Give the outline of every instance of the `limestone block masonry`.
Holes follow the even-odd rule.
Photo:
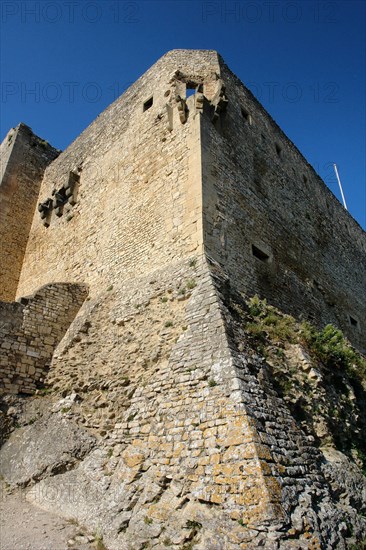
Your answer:
[[[286,312],[309,319],[320,326],[329,323],[339,326],[356,346],[365,351],[366,332],[365,289],[366,240],[364,232],[328,189],[316,173],[250,92],[230,71],[215,51],[176,50],[165,55],[103,113],[46,169],[39,195],[40,211],[35,211],[16,296],[26,295],[51,282],[76,282],[89,284],[92,294],[98,290],[138,276],[203,250],[221,264],[234,286],[250,295],[257,293]],[[187,99],[189,88],[196,92]]]
[[[88,293],[85,285],[77,285],[61,283],[48,285],[40,289],[34,295],[23,299],[18,303],[10,303],[0,302],[0,393],[17,393],[32,394],[36,390],[38,383],[42,381],[49,367],[54,350],[65,334]]]
[[[366,520],[362,515],[366,502],[360,495],[366,486],[360,473],[352,479],[353,492],[343,485],[339,500],[322,471],[325,458],[293,418],[284,400],[277,395],[263,358],[247,354],[243,347],[243,336],[229,312],[231,293],[227,278],[219,265],[196,256],[120,286],[84,303],[76,320],[54,355],[48,377],[48,385],[66,397],[56,402],[53,409],[64,421],[77,422],[99,439],[98,445],[73,469],[51,477],[45,475],[32,489],[28,497],[37,505],[76,521],[94,531],[99,529],[108,550],[141,550],[145,547],[208,550],[233,550],[263,548],[271,550],[348,548],[345,539],[350,536],[346,525],[352,526],[352,534],[362,540],[366,533]],[[0,455],[0,462],[7,457],[5,449]]]
[[[4,292],[0,308],[2,388],[6,392],[33,392],[43,378],[49,390],[55,422],[75,422],[95,438],[96,444],[72,469],[59,470],[59,456],[51,455],[27,498],[98,533],[102,528],[105,545],[111,550],[166,548],[207,550],[274,549],[345,549],[366,538],[366,481],[356,464],[340,452],[337,468],[295,419],[257,349],[250,351],[241,315],[246,299],[256,293],[284,311],[322,326],[330,322],[342,329],[355,347],[365,351],[365,289],[366,241],[364,232],[326,187],[310,165],[215,51],[173,50],[161,58],[45,169],[29,233],[20,237],[25,256]],[[349,484],[337,485],[339,463],[350,465]],[[0,459],[10,455],[16,468],[10,438]],[[18,225],[22,215],[13,210]]]
[[[14,300],[22,266],[24,254],[35,209],[45,167],[58,156],[59,152],[46,142],[35,135],[29,127],[22,123],[10,130],[0,147],[0,293],[0,299],[8,301]]]
[[[232,285],[250,295],[257,293],[270,303],[299,318],[304,317],[320,327],[330,323],[339,327],[356,346],[366,351],[366,234],[339,202],[293,144],[251,94],[220,59],[220,76],[224,82],[229,101],[221,126],[212,124],[208,117],[203,117],[201,129],[204,244],[206,252],[218,261],[229,276]]]

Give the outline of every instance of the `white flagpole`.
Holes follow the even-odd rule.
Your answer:
[[[344,206],[345,209],[348,210],[345,199],[341,183],[337,168],[336,164],[335,163],[333,164],[335,172],[339,186],[341,193],[342,198]]]

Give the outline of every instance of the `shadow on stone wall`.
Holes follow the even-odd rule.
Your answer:
[[[42,287],[31,296],[20,298],[19,302],[9,303],[0,302],[0,337],[1,341],[0,354],[0,393],[21,393],[32,394],[41,383],[50,363],[55,349],[65,334],[88,294],[87,285],[66,283],[53,283]]]

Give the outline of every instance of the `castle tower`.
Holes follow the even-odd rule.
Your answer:
[[[343,330],[356,348],[365,349],[365,233],[344,209],[291,142],[215,51],[173,50],[161,58],[46,168],[33,218],[16,294],[18,298],[34,294],[18,307],[0,303],[7,325],[5,348],[23,353],[18,341],[11,340],[11,325],[19,327],[19,335],[44,310],[52,323],[36,325],[44,356],[30,340],[24,364],[43,370],[52,399],[51,422],[72,425],[72,441],[93,437],[91,447],[58,444],[54,454],[45,452],[49,439],[37,436],[46,424],[35,424],[39,461],[34,459],[31,445],[6,444],[0,452],[0,474],[9,482],[19,470],[23,484],[37,480],[35,490],[27,496],[42,506],[95,531],[102,527],[105,545],[112,550],[153,547],[195,548],[205,550],[344,548],[366,536],[364,478],[357,465],[365,455],[364,382],[354,370],[327,369],[309,356],[299,340],[266,344],[267,355],[250,340],[248,298],[256,294],[298,319],[307,318],[320,327],[330,322]],[[17,369],[0,355],[1,374]],[[38,366],[30,365],[34,354],[42,356]],[[57,338],[44,337],[56,325]],[[24,471],[29,461],[35,468]],[[62,310],[62,326],[57,325]]]
[[[59,152],[34,134],[30,128],[21,122],[17,127],[9,131],[0,147],[0,163],[1,167],[0,180],[0,237],[1,241],[0,284],[0,299],[11,302],[15,297],[27,242],[39,192],[44,169],[58,156]]]
[[[202,251],[220,264],[235,287],[249,295],[257,293],[286,312],[309,319],[319,326],[332,323],[341,328],[352,342],[363,349],[366,339],[365,312],[365,233],[327,188],[316,173],[250,92],[230,71],[215,51],[176,50],[165,55],[87,128],[46,170],[40,192],[41,211],[35,211],[17,296],[33,293],[41,285],[56,281],[88,283],[92,292],[142,275]],[[12,217],[19,225],[24,208]]]

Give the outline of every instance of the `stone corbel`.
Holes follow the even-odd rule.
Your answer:
[[[173,84],[176,80],[180,80],[183,76],[181,72],[182,71],[176,70],[172,75],[169,81],[170,84]]]
[[[195,108],[196,112],[202,112],[203,110],[204,101],[205,97],[203,91],[203,84],[201,84],[197,86],[195,94]]]
[[[38,204],[38,210],[40,214],[40,216],[43,221],[43,225],[47,227],[49,227],[49,216],[50,216],[53,205],[53,203],[52,199],[48,198],[43,202]]]
[[[219,118],[227,109],[228,100],[226,96],[226,90],[223,82],[220,78],[217,83],[218,85],[217,90],[212,100],[211,99],[211,104],[214,108],[212,116],[212,122],[216,122]]]
[[[178,95],[176,99],[178,108],[178,110],[180,121],[183,125],[187,120],[187,114],[188,108],[187,110],[186,100]]]

